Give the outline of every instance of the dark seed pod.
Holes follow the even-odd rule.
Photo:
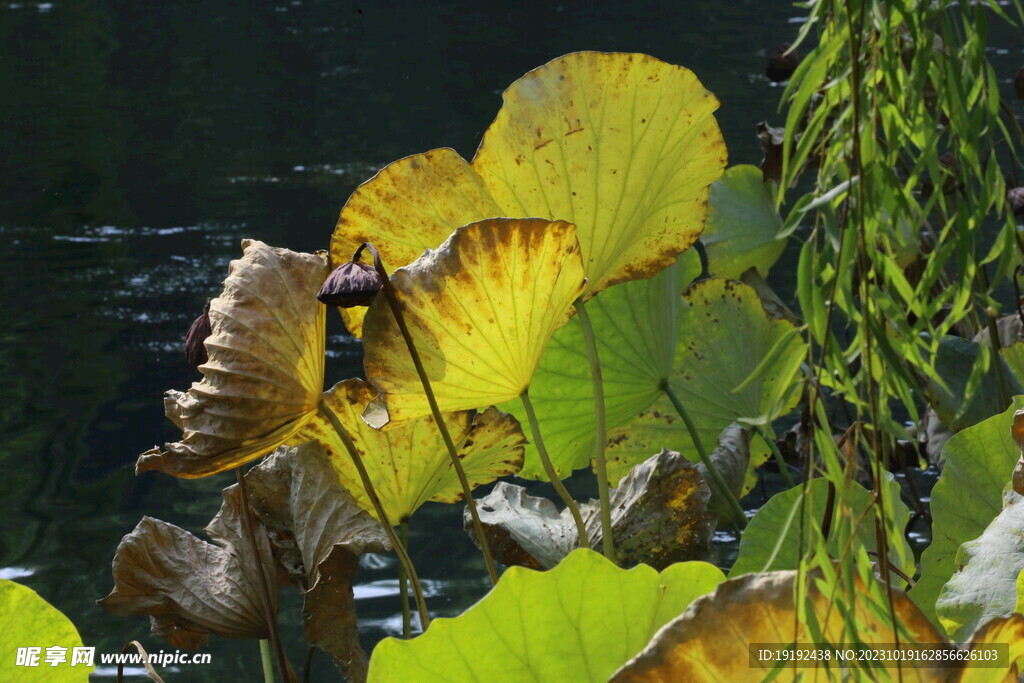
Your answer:
[[[1024,215],[1024,187],[1016,187],[1007,190],[1007,194],[1006,194],[1008,206],[1014,215],[1018,217]]]
[[[802,60],[799,54],[794,50],[787,54],[787,50],[791,47],[790,43],[784,43],[773,52],[769,58],[765,73],[769,80],[776,82],[783,82],[789,80]]]
[[[211,325],[209,314],[211,300],[207,299],[203,313],[193,321],[186,335],[184,347],[187,362],[193,367],[197,368],[208,361],[208,357],[204,342],[212,333]]]
[[[354,260],[338,266],[327,278],[317,296],[320,301],[327,305],[348,308],[359,306],[369,306],[382,286],[381,280],[376,270],[370,265]]]
[[[1013,82],[1015,92],[1018,99],[1024,100],[1024,66],[1021,66],[1016,73]]]

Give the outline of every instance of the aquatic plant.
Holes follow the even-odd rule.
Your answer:
[[[690,71],[644,55],[584,52],[559,57],[513,83],[471,163],[447,148],[399,159],[362,184],[345,203],[326,252],[300,254],[247,240],[210,312],[201,382],[166,397],[166,414],[184,431],[182,441],[143,453],[137,468],[193,478],[238,467],[207,541],[148,517],[117,549],[114,591],[101,603],[118,614],[150,614],[155,632],[183,645],[214,635],[272,640],[282,680],[296,677],[275,634],[278,586],[293,582],[303,591],[305,640],[330,654],[351,680],[517,679],[722,680],[750,676],[748,646],[757,642],[933,644],[947,653],[1020,638],[1024,552],[1010,541],[1020,524],[1019,501],[1003,494],[1022,449],[1018,422],[1024,335],[1000,315],[1011,273],[1021,264],[1020,233],[1007,210],[1000,163],[1015,163],[1017,122],[1006,111],[984,54],[984,23],[998,3],[849,1],[810,3],[798,47],[817,26],[819,42],[799,60],[779,56],[791,75],[781,167],[730,167],[713,113],[719,104]],[[413,515],[425,502],[466,503],[466,524],[495,586],[460,617],[434,620],[405,545]],[[368,660],[359,647],[351,584],[361,553],[390,551],[399,555],[404,639],[385,639]],[[946,459],[931,503],[933,543],[918,565],[904,534],[930,511],[890,473],[920,465],[929,424],[957,434],[925,445]],[[346,378],[324,391],[326,305],[337,306],[350,333],[363,339],[365,378]],[[741,544],[730,577],[702,561],[717,524],[735,526]],[[769,469],[787,484],[748,521],[740,500]],[[551,483],[564,508],[504,481],[476,502],[473,488],[514,474]],[[793,242],[800,242],[796,282],[780,297],[767,282],[775,263]],[[561,480],[588,466],[596,473],[597,503],[575,501]],[[927,680],[968,680],[975,670],[907,670]],[[1015,644],[994,673],[1015,678],[1023,652]],[[853,660],[822,675],[850,676],[871,664]],[[409,581],[423,633],[412,639]]]

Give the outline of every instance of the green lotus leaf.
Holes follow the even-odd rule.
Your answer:
[[[707,224],[700,239],[706,250],[710,276],[738,280],[749,268],[755,268],[762,277],[767,277],[769,270],[785,250],[785,240],[776,237],[783,226],[783,221],[775,207],[773,195],[759,168],[751,165],[740,165],[729,168],[710,188]]]
[[[409,518],[427,500],[452,503],[462,499],[462,489],[441,434],[431,416],[412,420],[385,431],[372,429],[360,416],[377,393],[376,389],[364,380],[350,379],[341,382],[324,395],[324,402],[338,417],[360,454],[388,519],[395,523]],[[492,407],[479,414],[467,411],[446,414],[444,418],[471,486],[488,483],[500,477],[517,472],[522,463],[525,438],[515,418]],[[341,484],[352,494],[363,509],[376,516],[351,457],[330,422],[318,414],[293,440],[297,443],[315,439],[325,447]]]
[[[47,682],[66,683],[87,681],[94,665],[78,664],[72,666],[74,649],[83,647],[83,642],[76,628],[69,619],[30,588],[6,579],[0,579],[0,631],[3,635],[0,647],[0,679],[10,683]],[[37,666],[18,666],[18,648],[39,647]],[[63,648],[63,661],[52,666],[46,660],[48,648]],[[55,656],[60,654],[60,650],[54,650]]]
[[[790,411],[798,402],[798,384],[794,381],[807,347],[791,322],[769,319],[753,288],[731,280],[709,279],[694,284],[683,295],[685,303],[678,315],[678,343],[669,384],[692,417],[705,448],[711,449],[722,431],[734,421],[765,425]],[[665,448],[677,451],[696,462],[697,455],[688,431],[668,398],[659,398],[655,404],[624,427],[609,432],[609,477],[620,476],[634,464],[645,459],[650,452]],[[751,467],[759,466],[768,452],[767,447],[758,437],[751,441]],[[756,369],[760,372],[753,381],[747,381]]]
[[[423,154],[412,155],[391,163],[355,190],[342,210],[331,241],[331,264],[335,267],[349,260],[359,244],[369,241],[376,247],[388,272],[411,263],[427,249],[436,248],[458,227],[480,220],[504,215],[468,163],[452,149],[442,147]],[[365,307],[340,309],[347,327],[354,336],[361,337]]]
[[[181,441],[142,453],[135,471],[160,470],[179,477],[196,478],[231,469],[266,454],[290,439],[316,412],[324,378],[325,308],[315,297],[328,272],[325,253],[307,254],[271,247],[256,240],[242,240],[243,258],[231,262],[222,294],[210,302],[211,335],[205,342],[209,360],[199,368],[205,378],[185,392],[170,391],[165,398],[165,414],[185,432]]]
[[[393,286],[440,409],[445,412],[473,409],[515,399],[528,387],[549,338],[573,314],[572,302],[583,292],[584,278],[579,246],[572,224],[538,219],[491,219],[461,227],[441,246],[392,274]],[[363,417],[377,429],[432,414],[422,385],[386,297],[376,297],[364,320],[364,365],[368,378],[382,394],[366,408]]]
[[[1010,345],[1001,348],[1000,352],[1004,361],[1016,379],[1018,383],[1024,384],[1024,342],[1017,341]]]
[[[1014,394],[1023,393],[1024,389],[1002,357],[992,357],[988,370],[983,370],[979,362],[980,343],[953,336],[941,338],[935,362],[935,369],[945,386],[929,377],[928,381],[932,406],[942,423],[955,432],[974,425],[1003,409],[998,392],[991,389],[998,383],[995,362],[1002,364],[1002,370],[1009,383],[1009,391]],[[977,390],[969,391],[975,374],[974,380],[981,383]]]
[[[808,579],[800,608],[813,613],[821,632],[814,635],[798,616],[795,601],[797,571],[778,571],[743,575],[720,584],[715,591],[694,601],[687,610],[660,630],[646,648],[611,677],[612,683],[663,683],[671,681],[822,680],[899,680],[907,682],[1000,681],[1007,683],[1018,680],[1016,664],[1024,655],[1024,617],[1018,615],[993,621],[974,634],[966,649],[980,650],[996,643],[1009,643],[1009,664],[1002,669],[945,663],[932,668],[923,663],[898,668],[876,669],[877,662],[868,662],[860,669],[856,661],[839,670],[796,668],[780,668],[776,677],[769,666],[761,670],[751,668],[749,646],[755,643],[769,644],[860,643],[865,645],[920,644],[930,651],[940,648],[954,650],[906,595],[894,589],[890,603],[879,580],[868,585],[858,577],[853,578],[855,593],[845,601],[857,630],[853,634],[835,602],[838,596],[823,581],[819,572]]]
[[[700,274],[701,264],[697,251],[688,251],[681,255],[677,263],[650,279],[625,283],[610,288],[587,303],[601,362],[606,406],[606,424],[609,429],[625,425],[654,402],[661,393],[660,383],[670,375],[677,339],[677,312],[681,306],[680,291]],[[593,455],[595,434],[592,378],[579,320],[572,320],[554,334],[542,357],[530,386],[530,397],[543,430],[544,440],[556,472],[563,476],[588,465]],[[528,448],[521,477],[547,480],[546,474],[532,443]],[[499,406],[525,423],[525,412],[519,400]]]
[[[932,541],[921,557],[921,576],[908,594],[931,619],[935,619],[935,604],[942,588],[954,573],[956,552],[962,544],[979,537],[1002,510],[1002,495],[1021,452],[1011,434],[1014,411],[1024,406],[1024,397],[1017,396],[1011,407],[1004,412],[956,434],[947,442],[942,452],[945,463],[942,473],[931,493]]]
[[[1024,569],[1018,575],[1016,581],[1016,593],[1017,599],[1013,611],[1020,614],[1024,614]]]
[[[738,556],[730,572],[730,578],[753,572],[796,569],[799,563],[800,533],[801,524],[799,506],[805,489],[802,484],[775,495],[755,514],[741,536]],[[888,518],[898,532],[898,537],[890,539],[891,549],[890,562],[905,573],[911,576],[916,572],[913,553],[903,534],[910,517],[910,512],[900,498],[900,487],[894,480],[886,482],[891,507],[887,511]],[[855,534],[860,544],[872,551],[876,550],[876,541],[874,515],[861,515],[872,502],[872,493],[854,481],[842,498],[844,510],[853,519],[862,519]],[[817,477],[809,482],[805,500],[806,524],[813,524],[820,529],[823,523],[827,499],[828,481]],[[826,546],[832,557],[838,558],[844,550],[837,534],[831,534]]]
[[[936,603],[936,613],[941,625],[954,640],[963,640],[979,626],[993,617],[1010,615],[1014,610],[1017,600],[1016,586],[1018,577],[1024,569],[1024,499],[1010,491],[1004,508],[979,537],[962,545],[956,554],[956,571],[942,589]]]
[[[668,266],[701,235],[706,217],[708,186],[720,176],[726,160],[725,144],[713,115],[719,104],[690,71],[641,54],[576,52],[558,58],[520,78],[504,92],[502,109],[486,132],[472,164],[506,216],[539,216],[576,224],[587,277],[588,296],[619,282],[650,277]]]
[[[486,597],[455,619],[436,618],[424,635],[411,640],[384,639],[372,653],[369,680],[374,682],[395,681],[406,682],[443,680],[468,681],[605,681],[615,669],[639,651],[662,625],[686,608],[694,599],[714,588],[724,578],[720,570],[704,562],[690,562],[673,565],[659,573],[644,564],[629,570],[620,569],[597,553],[587,549],[577,549],[552,570],[542,572],[516,567],[510,568]]]

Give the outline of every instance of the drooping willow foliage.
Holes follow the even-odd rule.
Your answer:
[[[875,525],[879,558],[903,533],[893,523],[891,496],[883,483],[890,470],[907,464],[903,444],[917,441],[907,425],[920,425],[925,406],[940,404],[946,387],[937,370],[940,352],[950,332],[969,339],[982,329],[991,331],[967,382],[965,393],[949,411],[958,418],[977,392],[995,393],[1001,406],[1010,404],[1011,387],[1000,363],[996,316],[1008,312],[998,296],[1021,261],[1021,236],[1006,204],[1007,178],[1013,178],[1022,133],[999,91],[999,80],[985,53],[990,17],[1019,23],[1024,15],[1015,1],[1013,17],[995,2],[838,0],[807,3],[808,17],[798,38],[802,50],[815,41],[783,95],[787,111],[784,161],[777,201],[790,205],[786,230],[810,225],[799,258],[797,295],[811,340],[806,363],[806,387],[813,438],[806,439],[806,482],[821,474],[831,483],[829,501],[809,501],[809,486],[800,505],[828,505],[826,524],[801,528],[802,570],[820,566],[838,585],[837,606],[851,616],[856,566],[864,577],[875,559],[854,541],[857,527]],[[855,516],[845,503],[859,463],[870,471],[874,495],[873,514]],[[836,566],[823,548],[829,533],[849,541]],[[906,589],[913,577],[895,575],[884,561],[878,571],[888,587]],[[891,614],[892,594],[877,609]]]

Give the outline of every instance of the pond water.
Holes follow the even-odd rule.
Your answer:
[[[779,89],[761,76],[767,52],[794,35],[802,18],[787,0],[641,2],[411,3],[300,0],[128,3],[97,0],[0,3],[0,86],[9,105],[0,110],[0,302],[6,323],[0,337],[0,478],[3,488],[0,575],[29,585],[69,616],[98,652],[114,652],[134,638],[156,652],[166,645],[150,635],[146,618],[115,618],[94,604],[112,588],[109,564],[119,540],[145,513],[198,533],[220,506],[220,489],[234,482],[231,473],[191,482],[153,473],[133,476],[136,454],[178,435],[162,414],[161,394],[193,381],[180,350],[185,329],[219,287],[243,236],[298,250],[325,249],[339,210],[352,190],[390,160],[447,145],[469,158],[500,105],[500,91],[524,72],[566,52],[585,49],[645,52],[692,69],[723,102],[719,116],[733,163],[759,163],[754,125],[764,119],[780,126]],[[456,615],[487,591],[486,575],[477,552],[461,529],[461,508],[429,504],[411,521],[412,556],[431,593],[430,607],[437,616]],[[392,560],[375,556],[365,559],[356,593],[365,648],[401,630]],[[173,680],[259,679],[256,643],[220,639],[209,644],[214,663],[168,675]],[[328,383],[361,374],[361,350],[331,315]],[[297,596],[290,591],[280,614],[291,661],[302,662]],[[314,665],[314,678],[338,679],[325,657]],[[576,477],[571,488],[580,497],[594,493],[589,477]],[[1016,48],[1001,55],[1009,79],[1021,57]]]

